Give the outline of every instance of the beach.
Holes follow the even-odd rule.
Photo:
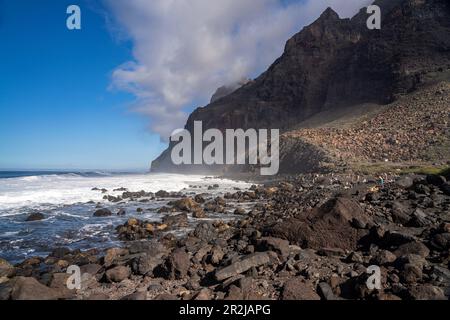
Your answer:
[[[122,195],[124,191],[135,192],[145,191],[155,193],[161,190],[177,193],[191,194],[207,192],[219,195],[237,188],[248,188],[250,184],[222,179],[217,179],[201,176],[169,174],[121,173],[110,173],[102,171],[92,172],[4,172],[0,181],[0,257],[14,263],[32,256],[46,256],[56,247],[65,246],[74,249],[106,248],[119,245],[113,228],[127,221],[130,215],[136,214],[142,219],[153,221],[161,220],[162,216],[158,211],[168,200],[152,198],[135,200],[129,199],[113,202],[109,201],[104,197]],[[114,216],[100,218],[92,216],[96,210],[105,207],[112,211]],[[26,221],[31,215],[40,213],[44,217],[37,221]],[[217,184],[221,186],[208,191],[207,188]],[[122,209],[126,214],[117,215]]]

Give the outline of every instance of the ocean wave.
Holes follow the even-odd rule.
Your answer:
[[[156,192],[160,190],[173,191],[180,191],[192,185],[208,185],[216,183],[226,187],[242,187],[246,184],[227,180],[218,180],[212,179],[204,180],[204,176],[191,176],[171,174],[113,174],[102,171],[93,171],[82,173],[70,173],[34,176],[6,179],[0,179],[0,216],[15,215],[17,211],[29,208],[40,210],[45,210],[66,205],[82,204],[92,201],[102,203],[104,194],[93,189],[107,189],[110,194],[117,194],[112,190],[124,188],[132,192],[138,192],[142,190],[149,192]]]

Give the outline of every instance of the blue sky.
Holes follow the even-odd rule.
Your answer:
[[[0,83],[0,168],[37,169],[148,169],[150,162],[163,148],[158,135],[152,134],[146,129],[146,119],[129,111],[128,106],[134,99],[133,95],[110,89],[111,74],[114,69],[131,58],[131,43],[117,40],[107,28],[100,6],[84,1],[78,1],[82,9],[82,30],[70,31],[66,28],[66,7],[74,2],[59,0],[17,1],[5,0],[0,2],[0,37],[2,43],[0,53],[0,73],[3,78]]]
[[[331,6],[345,17],[354,14],[367,0],[180,0],[169,2],[165,0],[136,1],[132,0],[0,0],[0,75],[0,169],[86,169],[145,170],[166,146],[162,141],[175,129],[183,127],[190,112],[196,107],[206,105],[216,88],[245,77],[255,77],[266,69],[282,52],[287,39],[317,18],[326,7]],[[73,4],[80,5],[82,14],[82,30],[69,31],[66,27],[67,7]]]

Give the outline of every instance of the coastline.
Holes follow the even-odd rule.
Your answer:
[[[311,300],[321,299],[380,300],[448,299],[450,286],[449,268],[450,198],[444,176],[405,175],[381,186],[376,177],[355,183],[343,175],[321,175],[303,175],[270,182],[265,186],[253,186],[249,189],[226,193],[222,198],[211,195],[178,194],[174,197],[162,191],[159,195],[166,204],[159,209],[167,215],[161,222],[150,222],[140,218],[138,214],[127,215],[127,222],[116,229],[124,245],[101,252],[94,248],[83,252],[57,248],[47,258],[30,258],[14,266],[2,263],[1,297],[11,298],[58,299],[143,300],[147,299],[200,300],[280,299]],[[64,285],[69,276],[66,272],[68,265],[79,265],[83,273],[82,290],[69,291]],[[382,276],[383,290],[367,290],[367,268],[373,265],[379,266]],[[230,219],[208,217],[211,213],[225,210],[234,212]],[[186,227],[189,220],[195,221],[186,235],[176,235],[176,231]],[[36,297],[32,292],[38,287],[49,292],[47,296]]]

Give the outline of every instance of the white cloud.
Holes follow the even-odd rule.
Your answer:
[[[151,129],[165,139],[176,129],[183,126],[187,117],[186,109],[196,104],[205,105],[217,87],[244,77],[253,77],[264,71],[283,51],[285,42],[304,26],[312,22],[329,6],[333,8],[344,18],[356,13],[358,9],[368,4],[369,0],[321,0],[291,1],[282,6],[280,0],[105,0],[107,7],[113,14],[116,20],[130,38],[133,44],[134,61],[125,63],[113,72],[113,86],[131,92],[138,98],[134,110],[149,116]]]

